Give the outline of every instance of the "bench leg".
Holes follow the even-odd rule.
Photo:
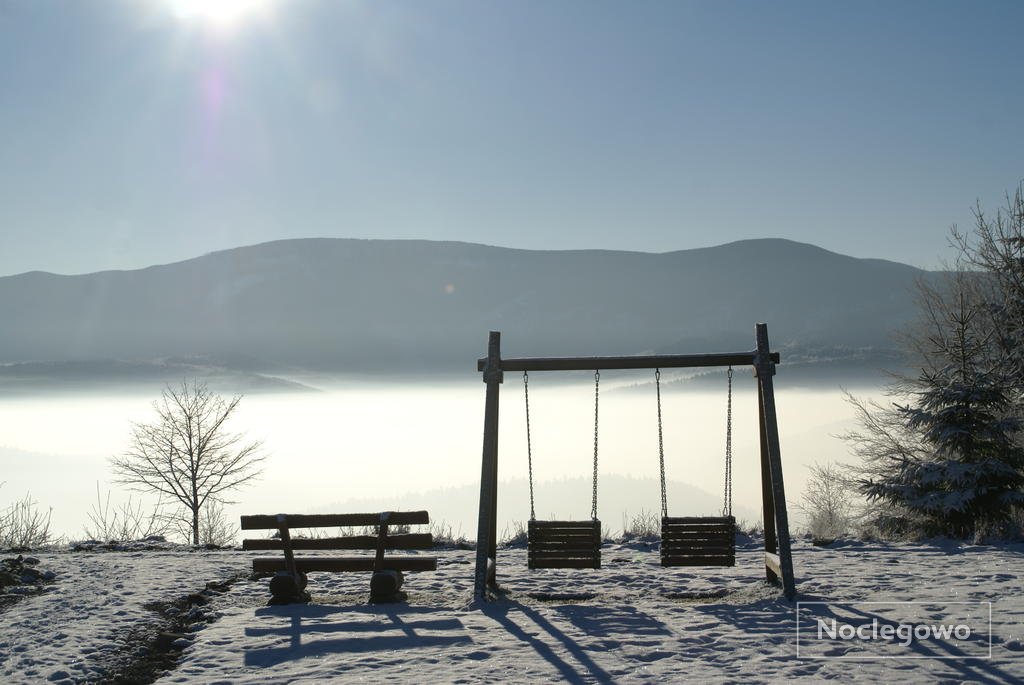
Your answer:
[[[270,580],[270,589],[272,596],[270,604],[275,605],[279,604],[302,603],[310,601],[310,594],[306,592],[307,578],[304,573],[298,572],[293,576],[286,571],[280,571]]]
[[[400,590],[404,577],[401,571],[393,570],[383,570],[374,572],[371,578],[371,588],[370,603],[384,603],[404,601],[408,595]]]

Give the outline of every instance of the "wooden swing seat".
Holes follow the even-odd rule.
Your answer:
[[[599,569],[601,565],[601,525],[599,520],[571,521],[551,521],[529,520],[528,525],[528,569],[557,568],[586,568]]]
[[[730,567],[735,566],[735,541],[736,525],[734,516],[712,517],[666,517],[662,517],[661,538],[661,566],[666,567],[689,566],[711,566]]]

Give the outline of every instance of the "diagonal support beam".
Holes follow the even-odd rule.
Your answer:
[[[760,323],[756,324],[757,357],[755,364],[759,388],[762,448],[767,453],[768,469],[771,485],[771,495],[774,517],[778,562],[777,568],[773,559],[768,559],[768,552],[766,548],[766,571],[776,575],[781,572],[781,580],[785,596],[792,601],[796,593],[783,476],[773,382],[776,367],[771,358],[766,324]],[[769,522],[765,521],[767,543]]]

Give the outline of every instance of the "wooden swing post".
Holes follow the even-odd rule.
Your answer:
[[[498,454],[499,400],[500,385],[503,381],[500,353],[500,332],[490,331],[487,356],[479,370],[483,371],[483,380],[486,386],[480,501],[478,523],[476,566],[474,596],[485,601],[487,587],[496,588],[496,549]]]

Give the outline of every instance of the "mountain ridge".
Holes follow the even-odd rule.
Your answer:
[[[235,354],[303,368],[353,370],[423,367],[463,368],[482,351],[488,330],[506,330],[506,343],[515,354],[619,354],[751,348],[753,323],[767,321],[774,346],[889,347],[889,334],[913,315],[913,281],[938,274],[888,260],[852,257],[779,237],[736,241],[724,245],[658,253],[605,250],[528,250],[449,241],[310,238],[274,241],[207,253],[190,259],[136,269],[65,275],[36,271],[0,278],[0,362],[60,361],[105,358],[147,359],[174,356],[222,356]]]
[[[808,248],[819,253],[854,261],[885,263],[913,269],[927,273],[927,270],[893,260],[871,257],[854,257],[809,243],[783,238],[755,238],[735,240],[717,245],[677,249],[657,252],[606,248],[573,248],[549,250],[528,248],[522,248],[454,240],[434,240],[424,239],[308,237],[280,239],[209,251],[199,255],[170,262],[163,262],[135,268],[111,269],[71,274],[60,273],[39,269],[0,276],[0,280],[35,275],[71,278],[104,274],[138,272],[178,265],[206,258],[240,251],[292,244],[320,242],[328,243],[337,242],[370,243],[385,244],[390,243],[461,246],[474,247],[522,253],[567,254],[595,254],[605,253],[656,256],[713,251],[749,244],[783,244]]]

